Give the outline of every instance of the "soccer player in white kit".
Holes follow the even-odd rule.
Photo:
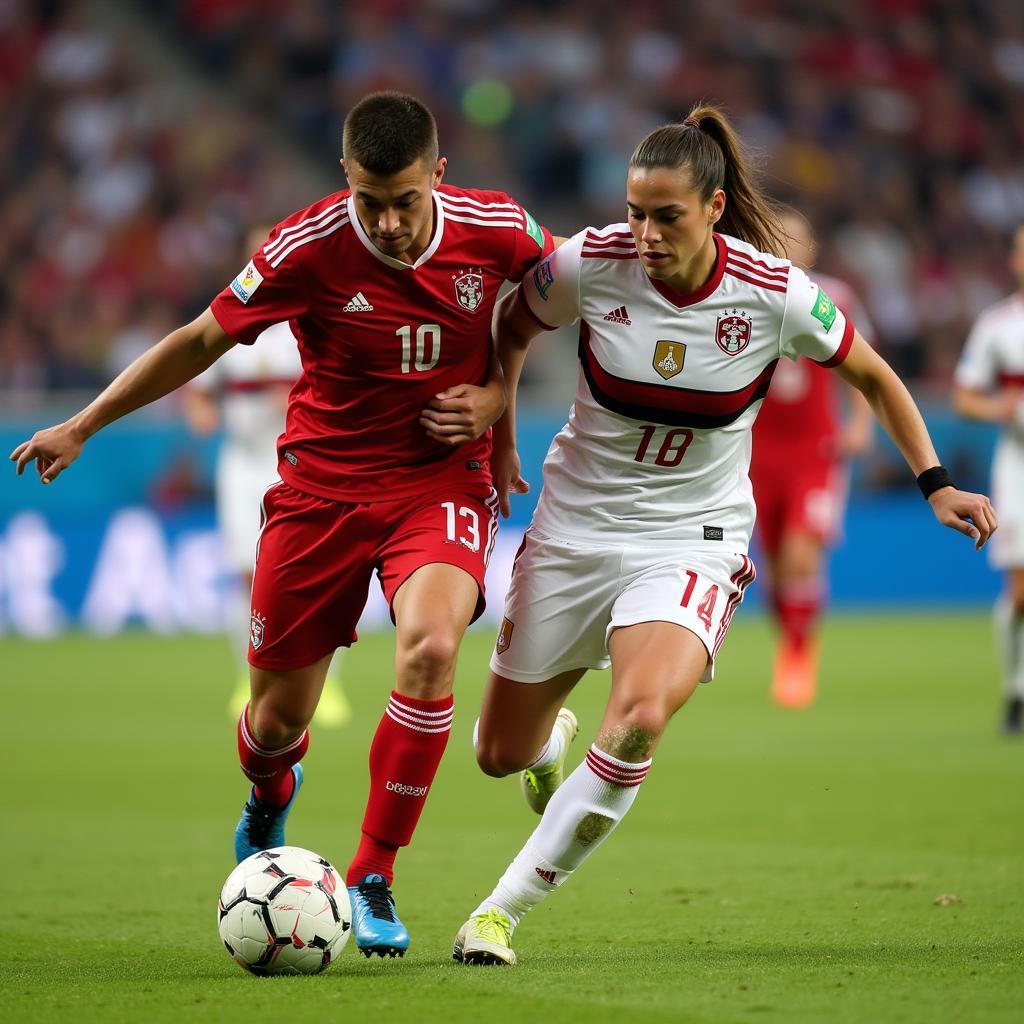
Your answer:
[[[1006,573],[1006,586],[995,606],[996,630],[1004,666],[1005,711],[1002,725],[1006,733],[1016,735],[1024,730],[1024,545],[1024,224],[1016,229],[1009,263],[1019,286],[1016,292],[983,312],[974,324],[955,374],[954,403],[957,411],[968,418],[996,423],[1002,427],[992,469],[992,491],[1001,512],[1002,528],[989,551],[992,565]]]
[[[238,606],[231,631],[240,676],[229,703],[228,712],[237,718],[249,699],[250,689],[247,655],[249,636],[249,602],[264,492],[278,480],[277,440],[284,431],[288,394],[302,370],[296,339],[287,321],[269,327],[252,346],[237,345],[191,383],[185,393],[185,415],[193,432],[205,437],[222,427],[223,436],[217,459],[215,486],[217,519],[227,566],[239,578]],[[338,728],[352,715],[336,673],[337,653],[315,715],[318,725]],[[264,244],[270,231],[270,225],[251,229],[245,242],[245,258]]]
[[[578,389],[568,422],[552,443],[544,465],[544,487],[513,573],[475,739],[477,758],[484,772],[498,777],[522,770],[527,799],[543,819],[498,883],[457,934],[452,955],[464,963],[514,964],[511,936],[521,917],[567,879],[608,836],[634,802],[664,728],[701,681],[709,681],[731,619],[755,573],[747,549],[755,513],[748,475],[752,422],[780,357],[806,356],[837,371],[862,392],[906,458],[939,521],[984,544],[997,523],[987,498],[955,490],[935,453],[920,415],[904,385],[821,289],[785,258],[774,210],[753,184],[737,138],[721,111],[706,106],[644,138],[630,160],[627,182],[628,222],[580,232],[543,261],[498,308],[497,340],[509,398],[508,412],[495,428],[494,480],[505,513],[510,490],[524,491],[514,439],[514,395],[528,344],[542,330],[580,321]],[[562,784],[562,767],[577,724],[562,702],[588,669],[612,667],[611,695],[595,741],[583,762]]]

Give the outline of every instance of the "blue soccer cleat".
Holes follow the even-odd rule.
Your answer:
[[[287,804],[280,809],[257,799],[253,787],[235,831],[234,846],[237,863],[261,851],[285,845],[285,822],[303,783],[303,771],[299,763],[290,768],[295,780],[293,792]]]
[[[379,874],[368,874],[356,885],[348,887],[352,911],[352,926],[357,948],[368,958],[375,953],[381,956],[402,957],[410,944],[409,934],[397,915],[393,896],[386,880]]]

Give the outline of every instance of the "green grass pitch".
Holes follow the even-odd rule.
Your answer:
[[[231,835],[247,788],[237,769],[232,726],[225,709],[232,672],[224,640],[131,635],[107,641],[74,636],[46,643],[0,639],[0,689],[4,718],[0,1019],[20,1022],[321,1021],[368,1020],[538,1022],[994,1022],[1024,1020],[1024,744],[998,736],[996,670],[987,617],[979,615],[835,617],[825,629],[822,698],[805,713],[783,713],[767,700],[770,630],[753,614],[734,624],[714,685],[703,687],[671,726],[630,817],[579,874],[528,918],[517,935],[519,967],[470,970],[450,961],[451,937],[534,826],[514,780],[489,780],[476,770],[469,742],[492,636],[485,630],[469,636],[460,661],[454,733],[414,844],[399,856],[396,895],[414,944],[405,960],[367,962],[350,945],[329,972],[316,978],[252,979],[220,947],[213,919],[218,888],[231,867]],[[315,731],[303,793],[290,822],[289,841],[324,853],[343,871],[355,845],[365,792],[367,746],[389,690],[392,636],[363,638],[343,665],[355,720],[341,732]],[[572,761],[577,764],[599,721],[609,677],[597,672],[582,681],[572,702],[583,727]]]

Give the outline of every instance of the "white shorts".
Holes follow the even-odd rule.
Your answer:
[[[257,455],[226,445],[220,454],[216,475],[216,500],[218,524],[228,567],[237,573],[252,573],[254,564],[256,544],[259,533],[261,500],[268,487],[278,479],[276,457]]]
[[[501,676],[520,682],[542,682],[570,669],[606,669],[610,664],[608,641],[614,629],[649,621],[675,622],[691,631],[705,644],[709,661],[701,682],[713,679],[714,659],[723,642],[734,611],[757,573],[747,554],[704,548],[676,549],[669,558],[665,552],[582,545],[544,535],[530,527],[516,560],[491,668]]]
[[[998,569],[1024,568],[1024,460],[1019,451],[1002,443],[997,450],[992,476],[992,501],[1000,524],[989,544],[989,559],[992,566]]]

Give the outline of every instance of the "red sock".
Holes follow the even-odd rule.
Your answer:
[[[450,695],[440,700],[427,701],[406,697],[393,691],[389,703],[372,742],[369,755],[370,791],[362,828],[362,840],[346,875],[347,885],[355,885],[368,874],[380,873],[390,884],[393,878],[393,865],[398,849],[410,842],[448,740],[453,714],[453,699]]]
[[[248,719],[249,708],[247,704],[240,717],[237,729],[237,741],[241,767],[244,774],[253,783],[257,798],[277,807],[283,807],[293,795],[294,777],[290,769],[304,757],[309,745],[308,728],[295,740],[280,749],[270,750],[259,745],[252,735]]]
[[[822,585],[818,579],[804,579],[781,584],[777,591],[774,603],[786,643],[797,650],[803,650],[815,631],[823,603]]]

